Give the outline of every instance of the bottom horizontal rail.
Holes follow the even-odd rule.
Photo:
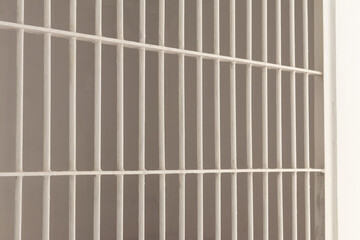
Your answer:
[[[21,176],[25,177],[29,176],[81,176],[104,175],[159,175],[163,174],[167,175],[182,174],[217,174],[240,173],[324,173],[324,169],[305,168],[301,168],[293,169],[295,168],[285,169],[262,169],[257,169],[197,169],[175,170],[134,170],[112,171],[55,171],[21,172],[0,172],[0,177],[14,177]]]

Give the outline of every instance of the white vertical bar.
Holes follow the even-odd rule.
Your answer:
[[[296,80],[295,72],[293,70],[290,74],[290,106],[291,128],[291,168],[297,168],[296,153],[296,84],[295,80]],[[290,42],[290,66],[295,66],[295,5],[294,0],[290,0],[289,6],[289,10]],[[295,240],[297,239],[297,177],[296,173],[292,173],[292,181],[291,179],[292,185],[292,239]]]
[[[252,153],[252,78],[252,66],[247,64],[246,69],[246,124],[247,146],[247,168],[251,169],[253,168]],[[248,240],[254,240],[253,212],[253,173],[248,173],[247,179],[248,183],[247,182],[248,198]],[[246,11],[247,13],[247,41],[246,54],[247,59],[252,59],[252,0],[247,0],[247,7]]]
[[[310,168],[310,152],[309,147],[310,149],[309,136],[309,75],[304,73],[303,86],[303,94],[304,116],[304,168]],[[310,173],[306,171],[305,176],[305,183],[304,181],[305,189],[305,239],[310,240],[311,236],[311,222],[310,215],[311,217],[310,208]],[[308,0],[303,0],[303,62],[304,60],[303,67],[308,70],[309,65],[308,50],[309,52],[308,41]]]
[[[179,104],[179,169],[185,169],[185,81],[184,77],[185,69],[184,54],[180,54],[178,59],[179,63],[179,100],[178,98]],[[185,174],[180,174],[179,177],[179,240],[185,240]],[[179,48],[184,50],[185,44],[184,32],[185,28],[185,0],[179,0]]]
[[[23,82],[24,48],[24,29],[18,29],[16,37],[16,164],[16,171],[20,172],[23,171],[23,95],[24,89]],[[16,177],[15,197],[14,236],[14,240],[21,240],[22,236],[21,234],[22,230],[22,184],[23,180],[22,176]],[[17,21],[20,25],[24,23],[24,0],[17,0]]]
[[[117,48],[117,167],[119,171],[124,170],[124,68],[123,45],[119,45]],[[117,235],[117,240],[123,240],[123,225],[124,199],[124,176],[121,174],[117,176],[117,230],[116,228]],[[123,0],[117,0],[117,39],[124,39],[123,32]]]
[[[122,240],[123,238],[123,229],[124,223],[123,218],[124,206],[124,202],[123,198],[124,194],[124,175],[121,174],[117,176],[117,222],[116,239],[118,240]]]
[[[94,216],[93,223],[94,227],[93,232],[93,239],[99,240],[100,238],[100,207],[101,201],[100,203],[101,197],[101,175],[95,175],[94,178]]]
[[[19,240],[23,237],[21,236],[22,228],[22,181],[23,176],[20,176],[16,178],[15,198],[15,217],[14,234],[14,238],[15,240]]]
[[[76,38],[71,38],[69,48],[69,100],[69,167],[71,171],[76,171]],[[76,176],[70,176],[69,179],[69,240],[75,240],[76,236]],[[70,31],[76,32],[76,10],[77,0],[70,0]]]
[[[165,108],[164,85],[164,52],[160,51],[158,54],[158,59],[159,63],[158,67],[159,77],[158,91],[159,97],[159,151],[159,169],[165,170]],[[159,185],[160,189],[159,194],[159,236],[160,240],[166,240],[166,195],[165,174],[161,174],[159,180]],[[159,45],[164,47],[165,39],[165,0],[159,0]]]
[[[101,171],[101,67],[102,49],[102,45],[100,41],[96,41],[95,44],[95,101],[94,108],[95,106],[94,117],[94,170]],[[100,223],[101,185],[101,176],[97,174],[94,178],[94,190],[93,229],[93,240],[100,240]],[[102,35],[102,0],[95,0],[95,33],[98,37]]]
[[[237,141],[236,112],[236,65],[233,61],[230,66],[230,115],[231,149],[231,168],[236,170],[237,166]],[[231,177],[231,235],[231,239],[234,240],[238,239],[237,232],[237,174],[232,172]],[[236,57],[236,5],[235,0],[231,0],[230,3],[230,57]]]
[[[197,87],[196,85],[197,91],[197,169],[203,169],[203,62],[202,57],[198,57],[197,59]],[[197,240],[203,240],[203,174],[199,173],[197,176]],[[197,0],[197,12],[196,16],[197,34],[197,51],[202,52],[202,18],[202,0]]]
[[[263,68],[262,71],[262,168],[267,169],[268,167],[268,75],[267,68]],[[264,173],[263,176],[263,240],[269,240],[269,209],[268,203],[269,199],[268,178],[268,173]],[[267,47],[268,49],[267,42],[267,0],[262,0],[262,62],[268,62],[267,55]]]
[[[71,39],[70,42],[70,87],[69,85],[70,91],[70,111],[69,115],[70,123],[69,122],[70,130],[69,147],[70,171],[76,171],[76,69],[76,39]],[[75,237],[76,230],[75,226],[76,222],[76,176],[70,176],[69,189],[69,239],[73,240]]]
[[[51,33],[45,33],[44,38],[44,118],[43,141],[43,171],[50,171],[51,151]],[[50,176],[45,176],[43,184],[43,193],[42,232],[42,240],[48,240],[50,236]],[[44,0],[44,25],[47,29],[51,27],[51,4],[50,0]]]
[[[215,169],[221,169],[221,142],[220,129],[220,61],[215,59],[214,64],[214,113],[215,135]],[[215,176],[215,240],[221,240],[221,176],[218,172]],[[220,54],[220,30],[219,7],[219,0],[214,0],[214,54]]]
[[[43,221],[42,232],[42,239],[49,239],[50,235],[50,176],[46,176],[44,177],[43,188],[43,213],[42,217]]]
[[[276,72],[276,142],[277,148],[276,165],[278,169],[282,169],[282,105],[281,70],[278,69]],[[280,171],[277,175],[277,207],[278,229],[278,240],[283,240],[283,181],[282,174]],[[276,63],[281,65],[281,0],[276,0]]]
[[[143,48],[139,50],[139,169],[144,171],[145,167],[145,49]],[[138,216],[139,220],[138,231],[138,239],[143,240],[145,239],[145,175],[141,174],[139,177],[139,209]],[[145,44],[146,35],[145,37],[146,29],[146,0],[140,0],[140,27],[139,25],[140,33],[140,42]]]

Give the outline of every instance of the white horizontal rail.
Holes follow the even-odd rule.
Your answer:
[[[22,29],[28,33],[36,33],[40,34],[45,33],[51,33],[53,37],[72,38],[76,38],[81,41],[94,42],[94,43],[100,41],[106,45],[115,45],[113,46],[122,45],[128,48],[145,49],[149,51],[164,51],[164,53],[175,54],[183,54],[189,57],[202,57],[205,59],[214,60],[218,60],[222,62],[231,62],[239,64],[244,64],[251,65],[254,67],[265,67],[269,69],[279,69],[283,71],[293,72],[298,73],[307,73],[311,75],[322,75],[322,72],[314,70],[300,68],[265,62],[247,59],[233,57],[215,54],[194,51],[182,49],[168,47],[149,44],[113,38],[106,37],[87,34],[54,29],[28,25],[23,24],[0,21],[0,29],[10,29],[15,30]]]
[[[34,176],[81,176],[104,175],[159,175],[164,174],[168,175],[181,174],[212,174],[243,173],[324,173],[324,169],[308,168],[301,168],[293,169],[295,168],[287,169],[262,169],[257,169],[198,169],[176,170],[134,170],[112,171],[96,171],[98,170],[90,171],[50,171],[46,172],[42,171],[34,172],[0,172],[0,177],[14,177],[21,176],[25,177]]]

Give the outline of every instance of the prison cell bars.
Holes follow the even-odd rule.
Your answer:
[[[44,11],[44,27],[24,25],[24,0],[17,0],[17,23],[0,21],[0,28],[17,30],[17,98],[16,131],[16,172],[0,173],[0,176],[16,176],[14,239],[21,239],[22,192],[22,180],[24,176],[44,176],[43,189],[43,216],[42,239],[49,239],[50,216],[50,176],[70,176],[69,189],[69,239],[75,239],[76,199],[76,175],[94,175],[94,239],[100,239],[100,183],[102,175],[116,175],[118,180],[117,199],[117,220],[118,224],[117,239],[123,239],[123,175],[139,175],[139,239],[144,239],[145,213],[145,175],[160,174],[160,193],[159,212],[160,216],[159,233],[160,238],[164,239],[166,235],[165,228],[165,174],[179,174],[179,238],[185,239],[185,174],[198,174],[198,238],[203,239],[203,174],[208,173],[215,174],[216,226],[215,230],[217,239],[221,239],[221,173],[231,173],[232,240],[237,236],[237,196],[236,181],[237,173],[246,173],[248,177],[248,238],[253,240],[253,173],[263,173],[263,238],[268,239],[268,173],[277,173],[278,219],[278,239],[283,239],[282,173],[289,172],[292,176],[292,238],[297,239],[297,173],[305,172],[305,237],[310,240],[310,172],[324,173],[324,169],[310,169],[309,150],[309,75],[321,75],[320,71],[309,70],[308,43],[308,0],[303,0],[303,68],[296,68],[295,63],[295,9],[294,0],[290,0],[289,12],[290,20],[290,66],[281,66],[281,0],[276,0],[276,64],[267,63],[267,1],[263,0],[262,9],[262,38],[263,56],[262,61],[252,60],[252,0],[247,0],[247,59],[235,58],[235,1],[231,0],[230,21],[230,56],[220,55],[219,40],[219,0],[214,0],[214,54],[202,53],[202,0],[197,0],[197,51],[184,50],[184,19],[185,15],[184,0],[179,1],[179,48],[166,48],[164,43],[165,23],[165,0],[159,0],[159,45],[145,44],[145,0],[140,1],[140,42],[125,41],[123,37],[123,0],[117,0],[118,28],[117,39],[103,37],[101,31],[101,0],[96,0],[96,10],[95,35],[76,33],[76,0],[70,1],[70,31],[51,29],[51,0],[45,0]],[[23,76],[24,32],[44,34],[44,149],[43,172],[23,172],[22,163],[23,125]],[[51,36],[69,38],[69,171],[51,171],[50,147],[51,101]],[[95,42],[95,82],[94,171],[76,171],[76,44],[77,40]],[[102,43],[117,46],[117,93],[118,97],[117,154],[117,171],[101,171],[101,49]],[[124,171],[123,160],[123,47],[139,49],[139,171]],[[164,53],[179,54],[179,146],[180,152],[179,170],[165,170],[164,86]],[[145,50],[159,52],[159,170],[145,170]],[[197,170],[188,170],[185,166],[185,125],[184,56],[197,57]],[[202,59],[214,59],[215,133],[215,169],[203,169],[202,82]],[[247,114],[247,169],[237,169],[236,162],[236,64],[247,64],[246,74],[247,94],[246,110]],[[253,66],[263,68],[263,83],[262,88],[263,164],[262,169],[252,169],[252,160],[251,75]],[[230,91],[231,135],[231,169],[222,169],[220,158],[220,62],[230,62]],[[276,114],[277,136],[277,169],[267,169],[267,69],[276,69]],[[291,169],[282,169],[281,128],[281,71],[290,71],[291,113]],[[304,109],[304,170],[296,166],[296,112],[295,73],[303,73]]]

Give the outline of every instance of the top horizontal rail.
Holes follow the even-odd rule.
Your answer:
[[[13,30],[22,29],[28,33],[33,33],[37,34],[48,33],[55,37],[68,38],[77,38],[78,40],[90,42],[101,42],[107,45],[115,45],[113,46],[122,45],[127,48],[144,49],[151,51],[162,51],[166,53],[173,54],[183,54],[189,57],[201,57],[205,59],[216,60],[223,62],[230,62],[240,64],[251,65],[256,67],[272,69],[277,69],[290,72],[302,73],[306,73],[312,75],[322,75],[322,72],[314,70],[300,68],[265,62],[247,59],[233,57],[221,55],[188,50],[169,47],[155,45],[131,41],[88,34],[67,31],[49,28],[28,25],[22,24],[3,21],[0,21],[0,29],[9,29]]]

